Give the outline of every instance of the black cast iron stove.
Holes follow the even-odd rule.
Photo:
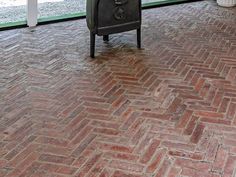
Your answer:
[[[90,56],[94,59],[95,45],[95,35],[103,36],[104,41],[109,41],[109,35],[111,34],[128,31],[133,30],[137,30],[137,45],[139,49],[141,46],[141,0],[87,0],[86,13],[86,18],[88,27],[90,31]]]

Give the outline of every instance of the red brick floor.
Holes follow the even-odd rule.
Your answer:
[[[153,9],[144,11],[143,24],[143,50],[136,49],[134,32],[112,35],[110,43],[104,43],[100,37],[97,41],[97,57],[94,61],[88,57],[89,51],[89,34],[84,20],[80,20],[43,26],[32,29],[22,29],[0,32],[0,176],[23,177],[60,177],[76,176],[81,177],[181,177],[232,177],[236,175],[236,8],[227,9],[218,7],[214,1],[202,1],[193,3]]]

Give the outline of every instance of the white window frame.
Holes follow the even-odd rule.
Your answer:
[[[29,27],[33,27],[37,25],[38,21],[38,0],[27,0],[27,24]]]

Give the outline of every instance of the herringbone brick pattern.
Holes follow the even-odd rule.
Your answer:
[[[226,9],[218,7],[214,1],[203,1],[194,3],[153,9],[144,11],[143,24],[143,50],[136,50],[134,32],[112,35],[110,43],[105,43],[100,39],[97,43],[97,57],[94,61],[88,57],[89,51],[89,34],[84,20],[80,20],[43,26],[32,29],[22,29],[0,32],[0,177],[7,177],[55,177],[66,177],[70,176],[85,177],[165,177],[185,176],[194,177],[232,177],[236,175],[236,8]]]

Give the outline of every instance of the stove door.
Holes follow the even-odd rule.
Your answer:
[[[140,3],[139,5],[140,0],[101,0],[99,1],[98,10],[98,28],[119,25],[127,23],[140,21]]]

